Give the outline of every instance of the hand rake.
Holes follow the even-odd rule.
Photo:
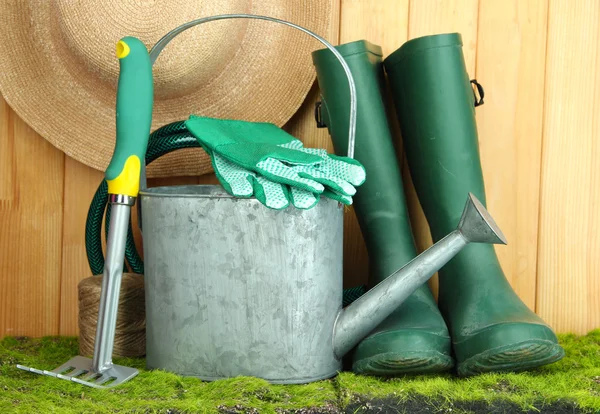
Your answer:
[[[104,268],[93,359],[78,355],[52,371],[42,370],[17,364],[20,369],[78,383],[97,388],[110,388],[121,384],[138,375],[138,369],[113,364],[112,358],[120,289],[123,269],[125,246],[131,208],[134,204],[139,190],[139,182],[150,132],[153,95],[152,64],[146,47],[137,38],[127,37],[117,43],[117,56],[120,61],[120,72],[117,92],[116,121],[117,125],[116,144],[112,160],[106,171],[109,199],[112,206],[107,244],[107,254]]]

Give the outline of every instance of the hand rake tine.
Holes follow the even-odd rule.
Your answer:
[[[63,374],[67,372],[71,371],[77,367],[73,364],[73,358],[62,365],[56,368],[51,371],[55,374]]]
[[[97,383],[82,380],[78,378],[71,378],[71,381],[87,386],[88,386],[96,388],[107,388],[102,386],[95,384]]]
[[[45,375],[53,377],[57,377],[60,378],[61,374],[59,374],[55,372],[51,371],[44,370],[41,372],[44,376]]]
[[[83,376],[80,380],[86,382],[86,383],[91,382],[95,379],[93,378],[98,378],[101,374],[90,371],[87,375]]]
[[[89,370],[81,369],[76,369],[66,375],[61,375],[61,379],[63,377],[70,379],[74,377],[76,377],[84,373],[87,373],[88,371]]]
[[[42,370],[31,367],[28,367],[28,370],[35,373],[42,375],[47,375],[46,372],[47,372],[46,370]]]
[[[27,371],[43,375],[44,373],[44,371],[31,367],[20,365],[18,363],[17,368]]]
[[[103,375],[102,377],[98,379],[95,383],[99,385],[101,385],[107,382],[112,379],[116,379],[115,378],[109,375]]]

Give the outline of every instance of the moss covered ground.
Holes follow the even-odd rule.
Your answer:
[[[115,363],[140,368],[140,374],[130,382],[108,390],[98,390],[71,382],[29,373],[15,368],[16,363],[51,370],[78,354],[77,338],[67,337],[49,337],[38,339],[19,337],[6,337],[0,341],[0,413],[105,413],[124,412],[163,413],[360,413],[416,413],[445,412],[450,413],[487,412],[575,413],[600,412],[600,329],[583,336],[561,335],[560,340],[566,352],[566,357],[557,363],[528,372],[486,374],[468,378],[457,378],[450,374],[382,379],[355,375],[346,371],[333,379],[302,385],[271,385],[261,379],[242,377],[208,383],[196,379],[159,371],[145,371],[143,359],[117,359]]]

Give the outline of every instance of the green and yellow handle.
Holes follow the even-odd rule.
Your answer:
[[[151,126],[153,103],[153,85],[152,66],[147,48],[139,39],[132,37],[125,37],[116,44],[116,54],[120,63],[120,69],[117,92],[116,105],[116,143],[112,159],[105,173],[109,194],[137,197],[139,190],[139,185],[142,162],[145,162],[145,158]]]

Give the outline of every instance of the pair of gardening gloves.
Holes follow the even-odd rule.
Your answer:
[[[215,173],[221,184],[228,193],[238,198],[248,198],[254,196],[265,206],[277,210],[287,208],[290,204],[300,209],[310,209],[317,204],[321,196],[336,200],[346,205],[352,204],[352,196],[357,192],[355,187],[362,184],[366,178],[365,168],[356,160],[331,154],[322,149],[305,148],[302,142],[273,124],[209,118],[192,115],[185,123],[188,130],[199,142],[202,147],[210,156]]]

